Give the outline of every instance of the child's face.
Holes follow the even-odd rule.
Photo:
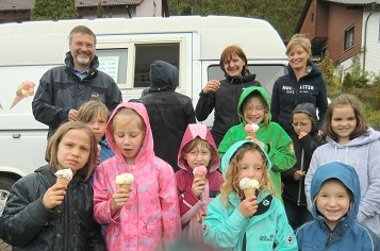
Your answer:
[[[57,158],[59,167],[64,168],[70,168],[75,174],[79,170],[84,167],[87,162],[90,155],[91,146],[91,142],[90,137],[86,134],[84,130],[76,129],[71,129],[64,135],[58,145]]]
[[[338,220],[342,217],[347,214],[350,206],[350,196],[345,186],[341,182],[334,180],[328,180],[323,184],[321,189],[318,193],[316,197],[316,206],[318,210],[323,216],[326,220],[330,228],[330,229],[334,229],[336,225]]]
[[[95,118],[87,123],[86,123],[92,130],[95,134],[96,138],[96,141],[99,143],[102,139],[105,133],[106,125],[107,120],[105,116],[101,116],[99,113]]]
[[[198,166],[202,166],[202,165],[206,167],[208,166],[211,160],[212,155],[210,151],[205,145],[200,142],[199,142],[191,151],[183,154],[183,158],[186,160],[188,165],[193,169]]]
[[[239,181],[243,178],[248,177],[246,178],[255,179],[260,183],[263,177],[264,161],[262,156],[257,150],[255,151],[248,151],[244,153],[243,158],[239,161],[238,165],[239,171]]]
[[[307,114],[303,113],[294,113],[292,119],[292,125],[297,135],[300,135],[301,133],[302,132],[308,134],[309,134],[312,128],[312,122],[310,118]]]
[[[128,164],[132,164],[140,149],[142,145],[145,136],[145,132],[140,129],[138,125],[140,121],[134,117],[128,115],[122,114],[118,114],[114,119],[116,120],[114,124],[114,132],[113,137],[114,135],[115,142],[118,148],[126,160]]]
[[[337,135],[338,141],[340,144],[344,144],[349,142],[349,138],[352,133],[355,129],[357,125],[357,120],[354,111],[352,107],[348,105],[343,105],[345,106],[339,106],[333,109],[331,121],[331,128],[333,132]]]
[[[265,117],[266,109],[264,102],[259,98],[257,97],[253,97],[245,104],[244,105],[243,110],[243,114],[244,120],[248,123],[260,124],[260,123],[264,121]]]

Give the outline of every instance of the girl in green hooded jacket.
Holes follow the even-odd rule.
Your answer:
[[[221,167],[225,180],[221,188],[221,192],[209,205],[207,209],[207,214],[203,221],[203,230],[204,242],[221,250],[242,251],[254,250],[267,251],[298,251],[297,244],[293,230],[289,224],[286,215],[284,207],[278,198],[272,196],[273,190],[268,173],[271,168],[270,160],[264,150],[257,144],[249,140],[243,140],[232,145],[223,157]],[[247,193],[250,181],[256,185],[251,194]]]
[[[261,145],[266,151],[273,166],[269,172],[272,183],[274,186],[276,195],[281,197],[281,172],[288,170],[296,163],[296,158],[293,145],[292,140],[280,125],[271,121],[270,106],[270,99],[268,94],[264,88],[255,86],[253,87],[249,87],[244,90],[239,99],[237,113],[241,121],[241,123],[229,129],[218,147],[218,153],[222,157],[227,150],[236,142],[240,140],[249,139]],[[248,133],[245,129],[248,124],[258,125],[258,130],[252,134],[252,132]]]

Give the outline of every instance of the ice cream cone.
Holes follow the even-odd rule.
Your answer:
[[[198,175],[195,177],[199,179],[197,180],[204,181],[206,180],[206,175]]]
[[[25,97],[21,95],[16,95],[13,100],[12,105],[11,103],[10,109],[11,109],[19,102]]]
[[[67,186],[70,182],[70,180],[63,178],[57,178],[56,182],[57,184],[66,185]]]
[[[129,191],[132,184],[134,180],[134,176],[130,173],[122,173],[124,174],[117,175],[116,180],[115,178],[115,182],[119,187],[120,188],[125,188]]]
[[[120,188],[124,188],[128,190],[129,192],[131,184],[120,184],[119,186]]]
[[[251,197],[254,195],[255,195],[256,191],[256,189],[254,188],[248,188],[244,190],[244,193],[246,198]]]

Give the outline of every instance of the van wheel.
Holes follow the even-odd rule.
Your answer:
[[[0,216],[1,216],[5,207],[6,202],[9,195],[10,190],[15,181],[9,178],[3,177],[1,177],[0,180]]]

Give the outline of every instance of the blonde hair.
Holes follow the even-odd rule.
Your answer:
[[[107,121],[109,117],[109,111],[105,104],[98,100],[91,100],[81,105],[78,111],[77,121],[81,121],[85,123],[88,123],[97,118],[98,116],[105,119]]]
[[[82,122],[78,121],[70,121],[61,125],[54,134],[53,134],[48,143],[46,152],[49,157],[49,168],[58,168],[58,147],[63,137],[71,130],[81,130],[86,133],[90,140],[90,154],[85,166],[79,171],[84,173],[86,179],[88,179],[95,169],[95,165],[97,160],[97,152],[98,150],[97,145],[96,138],[93,132],[87,125]]]
[[[241,105],[241,112],[243,120],[244,120],[244,112],[247,108],[248,104],[250,103],[252,99],[257,98],[262,102],[265,108],[264,117],[262,123],[266,125],[266,126],[269,125],[270,121],[270,116],[268,104],[266,103],[264,98],[259,91],[253,91],[244,99]]]
[[[136,121],[139,129],[144,132],[146,132],[146,126],[142,117],[134,110],[130,108],[126,108],[122,107],[124,108],[119,109],[115,115],[114,116],[112,122],[111,133],[113,134],[116,126],[118,117],[121,115],[125,115],[130,117],[129,120],[130,121]]]
[[[246,143],[239,147],[230,160],[230,163],[225,176],[225,180],[221,188],[221,198],[228,206],[228,198],[231,193],[235,192],[240,199],[244,199],[244,192],[240,189],[239,184],[239,172],[240,174],[239,164],[241,160],[247,152],[258,152],[263,160],[263,167],[262,169],[263,173],[263,177],[260,183],[260,191],[269,191],[272,195],[276,196],[275,191],[272,184],[270,180],[268,166],[268,161],[265,155],[259,147],[259,146],[253,143]]]
[[[287,56],[290,52],[294,47],[294,46],[299,45],[310,55],[312,55],[311,43],[309,38],[305,37],[307,36],[303,34],[295,34],[290,40],[287,45],[286,50],[286,54]]]
[[[351,134],[349,138],[351,140],[361,135],[367,131],[368,125],[363,110],[361,101],[355,96],[347,93],[343,93],[338,96],[332,100],[329,106],[325,115],[324,126],[323,124],[324,137],[328,136],[337,142],[338,137],[333,130],[331,126],[331,122],[333,114],[334,108],[345,106],[349,106],[353,109],[357,123],[356,127]]]

